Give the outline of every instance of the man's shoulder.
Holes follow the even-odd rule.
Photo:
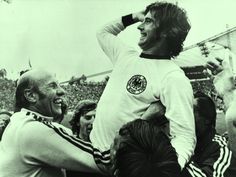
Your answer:
[[[165,82],[168,82],[172,84],[176,84],[175,83],[179,85],[183,84],[187,85],[186,84],[190,85],[190,81],[185,74],[182,69],[177,66],[178,67],[171,67],[167,69],[169,70],[166,70],[166,72],[163,78],[164,83]]]
[[[17,128],[18,133],[22,135],[29,136],[33,136],[36,134],[41,134],[46,131],[51,129],[51,120],[44,119],[43,116],[39,116],[39,114],[37,115],[31,112],[26,110],[22,110],[22,111],[14,113],[12,117],[11,118],[11,124],[13,124],[13,128]]]
[[[158,61],[157,64],[156,64],[159,69],[164,73],[165,73],[166,76],[173,77],[181,77],[185,76],[184,71],[175,63],[171,60],[164,60],[166,61],[161,60],[163,61]]]

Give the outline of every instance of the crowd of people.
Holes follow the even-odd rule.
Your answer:
[[[65,84],[62,85],[63,89],[67,92],[66,93],[68,100],[68,110],[72,112],[75,108],[76,104],[80,101],[88,99],[92,100],[97,101],[99,100],[108,81],[104,80],[102,81],[85,81],[81,83]],[[16,82],[12,80],[7,78],[1,78],[0,81],[0,91],[1,89],[0,96],[1,100],[0,101],[0,110],[5,109],[11,111],[13,111],[14,103],[14,95],[16,88],[15,83]],[[222,109],[223,107],[223,103],[221,99],[218,99],[212,80],[206,80],[204,81],[197,81],[191,82],[192,87],[194,92],[199,91],[200,91],[208,95],[214,100],[216,104],[218,109]]]
[[[203,92],[194,93],[190,81],[185,75],[184,71],[175,63],[174,58],[183,50],[183,43],[191,27],[185,11],[176,4],[164,2],[156,2],[149,5],[142,11],[123,16],[107,24],[98,31],[97,38],[102,49],[108,57],[113,65],[113,71],[107,83],[98,84],[88,83],[71,84],[66,87],[60,85],[55,75],[48,71],[32,69],[24,72],[15,83],[14,106],[13,114],[5,111],[0,113],[0,122],[3,126],[0,144],[0,177],[19,176],[45,177],[104,176],[127,177],[214,177],[231,177],[236,176],[236,123],[236,95],[235,80],[230,67],[219,58],[208,61],[207,67],[210,73],[215,75],[213,81],[217,95],[225,102],[224,110],[227,133],[222,136],[217,134],[216,128],[216,107],[213,99]],[[118,34],[129,26],[141,22],[138,28],[141,34],[138,44],[142,50],[141,54],[118,39]],[[66,127],[60,124],[69,109],[73,110],[73,116],[70,122],[72,129]],[[65,94],[67,89],[79,100],[75,100]],[[86,93],[88,97],[82,97]]]
[[[0,96],[0,111],[1,109],[5,109],[11,111],[12,111],[14,106],[13,107],[14,101],[14,95],[16,87],[15,86],[15,82],[13,80],[5,78],[0,78],[0,91],[1,89]]]
[[[104,81],[96,82],[92,81],[88,82],[86,81],[82,83],[68,84],[62,86],[65,91],[66,91],[68,100],[69,110],[74,110],[76,105],[79,101],[88,99],[98,101],[101,96],[104,89],[106,85],[106,81]]]
[[[85,82],[78,84],[63,84],[62,86],[66,93],[68,100],[68,108],[70,111],[74,109],[77,103],[82,100],[89,99],[93,100],[98,101],[106,85],[106,81],[97,81],[99,82],[91,81],[85,81]],[[0,110],[4,109],[6,110],[13,111],[14,105],[14,96],[16,88],[15,81],[12,80],[7,78],[3,78],[1,79],[0,80],[0,91],[1,89],[0,96],[1,100],[0,101]]]

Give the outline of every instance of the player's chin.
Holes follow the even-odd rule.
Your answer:
[[[145,49],[145,45],[143,40],[139,39],[141,40],[138,42],[139,47],[144,50]]]
[[[88,135],[91,133],[92,129],[87,129],[87,131],[86,131]]]

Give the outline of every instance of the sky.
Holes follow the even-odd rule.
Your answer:
[[[60,81],[65,81],[69,79],[73,76],[89,75],[112,69],[112,66],[109,60],[99,47],[95,36],[98,28],[104,24],[123,15],[139,11],[155,0],[57,0],[11,0],[10,4],[0,0],[0,69],[4,68],[7,70],[9,78],[16,79],[19,75],[19,71],[29,68],[29,59],[33,68],[44,68],[51,71],[56,74]],[[178,5],[182,7],[186,10],[192,26],[185,42],[185,47],[215,35],[226,30],[226,24],[231,28],[236,26],[236,13],[235,9],[236,5],[236,0],[178,0]],[[138,49],[137,45],[140,35],[136,24],[126,29],[120,36],[123,41]],[[166,1],[175,3],[175,0]]]

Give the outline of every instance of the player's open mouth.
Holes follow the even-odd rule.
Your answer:
[[[141,33],[141,37],[146,37],[148,35],[145,33]]]
[[[87,133],[90,133],[92,129],[92,125],[91,125],[87,127]]]

